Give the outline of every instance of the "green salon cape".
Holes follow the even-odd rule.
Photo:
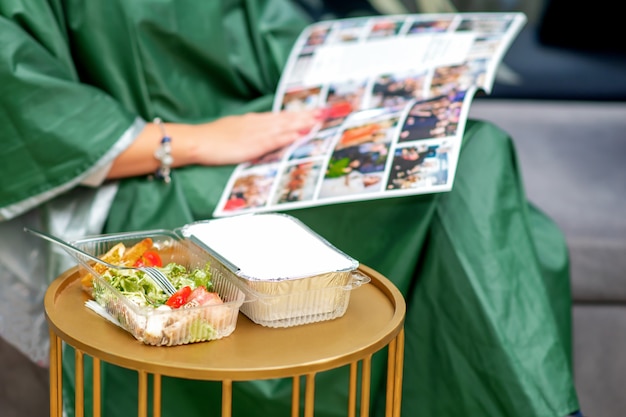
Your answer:
[[[449,417],[562,417],[578,408],[571,369],[571,314],[568,255],[562,234],[548,218],[527,203],[512,141],[504,132],[486,122],[468,122],[453,190],[449,193],[334,205],[289,212],[347,253],[390,278],[405,295],[407,303],[403,415]],[[75,190],[75,181],[108,153],[138,118],[145,120],[158,116],[167,121],[188,122],[207,121],[227,114],[267,110],[291,45],[307,21],[287,2],[276,0],[132,0],[83,1],[73,0],[3,0],[0,4],[0,167],[0,208],[19,204],[32,198],[54,199],[68,184]],[[209,219],[233,166],[215,168],[191,167],[175,170],[171,185],[138,177],[121,182],[103,232],[174,228],[199,219]],[[163,417],[216,415],[220,398],[219,383],[163,378]],[[236,416],[289,416],[291,379],[234,383],[233,409]],[[105,364],[103,371],[103,415],[108,417],[137,415],[137,374],[132,371]],[[346,415],[348,369],[318,373],[316,388],[316,416],[328,417]],[[372,366],[372,415],[381,416],[384,409],[384,358],[376,354]],[[66,353],[64,396],[68,415],[73,415],[73,355]]]

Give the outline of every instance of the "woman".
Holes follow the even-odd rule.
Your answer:
[[[0,5],[0,136],[2,140],[0,194],[0,233],[14,233],[16,240],[0,246],[2,286],[20,285],[36,297],[14,301],[3,288],[0,318],[16,315],[16,303],[40,307],[42,288],[69,264],[54,256],[40,256],[46,247],[18,233],[24,225],[45,228],[68,239],[87,234],[174,227],[210,217],[234,165],[291,142],[315,123],[316,113],[267,114],[281,70],[293,42],[307,21],[284,0],[223,0],[187,2],[146,0],[94,2],[5,0]],[[389,277],[407,297],[407,312],[403,411],[406,415],[562,417],[578,408],[571,372],[568,261],[563,238],[552,222],[528,205],[521,185],[511,140],[501,131],[487,123],[469,122],[453,191],[449,193],[327,206],[290,212],[345,252]],[[279,415],[289,413],[289,380],[245,382],[234,386],[235,415]],[[212,383],[164,378],[163,415],[201,415],[211,408],[210,401],[219,401],[219,387]],[[126,416],[136,413],[136,374],[108,365],[103,370],[104,416]],[[319,374],[315,415],[343,415],[347,398],[343,372]],[[164,133],[150,121],[157,117],[165,119],[165,131],[172,140],[173,169],[170,183],[150,178],[164,160],[153,157]],[[2,335],[41,360],[44,347],[30,349],[38,335],[18,330],[38,326],[6,326]],[[384,399],[383,360],[373,361],[373,415],[381,415]],[[72,361],[66,361],[65,398],[73,404]],[[30,261],[18,248],[40,245]],[[38,314],[40,334],[44,334],[42,315]],[[24,305],[18,312],[27,315]]]

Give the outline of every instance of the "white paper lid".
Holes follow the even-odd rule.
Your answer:
[[[295,218],[284,214],[255,214],[236,216],[192,223],[182,229],[183,235],[200,243],[236,268],[235,274],[251,280],[281,280],[308,277],[330,272],[349,271],[358,268],[358,262],[333,246]]]

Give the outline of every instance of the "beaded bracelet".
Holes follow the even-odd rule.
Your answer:
[[[162,179],[165,183],[169,183],[171,180],[171,167],[173,163],[173,158],[171,154],[171,138],[167,134],[161,119],[157,117],[154,121],[160,128],[163,136],[161,140],[159,148],[155,151],[154,156],[156,159],[160,161],[160,167],[156,171],[154,176],[158,179]]]

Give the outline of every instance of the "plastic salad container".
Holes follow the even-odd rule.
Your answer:
[[[82,274],[91,274],[93,286],[91,293],[96,303],[105,311],[98,311],[133,335],[136,339],[148,345],[161,346],[169,346],[214,340],[228,336],[235,330],[239,311],[246,298],[245,294],[239,287],[233,274],[220,263],[215,261],[210,254],[187,242],[173,231],[161,230],[140,232],[102,235],[73,241],[74,245],[93,255],[100,257],[120,243],[130,247],[146,238],[152,238],[153,247],[160,256],[164,267],[172,263],[182,265],[189,271],[199,268],[209,274],[212,287],[209,291],[218,293],[223,303],[176,308],[158,308],[133,301],[128,292],[124,295],[104,278],[105,274],[99,273],[91,262],[74,253],[70,252],[77,260]]]
[[[351,291],[371,279],[357,270],[359,263],[332,245],[298,220],[286,214],[248,214],[191,223],[178,230],[184,237],[209,252],[236,276],[248,299],[241,307],[241,312],[254,322],[267,327],[287,327],[333,319],[343,316],[348,307]]]

